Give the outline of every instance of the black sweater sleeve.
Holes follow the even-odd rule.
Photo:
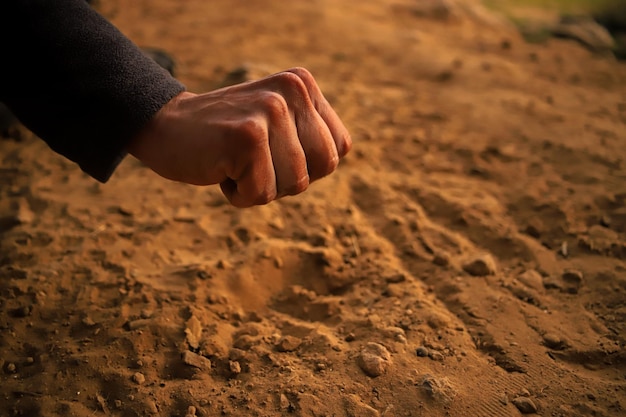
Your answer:
[[[0,41],[2,46],[0,64],[0,97],[26,126],[47,142],[52,149],[77,163],[88,174],[100,181],[106,181],[126,154],[125,148],[130,140],[154,115],[160,108],[183,90],[183,86],[143,53],[128,39],[83,0],[0,0]]]

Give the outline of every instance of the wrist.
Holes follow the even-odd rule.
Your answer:
[[[170,124],[170,122],[179,111],[181,102],[189,98],[197,96],[196,94],[184,91],[173,98],[162,107],[142,128],[131,140],[127,147],[127,152],[140,160],[144,159],[147,153],[156,145],[155,142],[159,136],[159,132],[163,132]]]

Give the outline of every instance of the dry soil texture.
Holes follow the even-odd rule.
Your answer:
[[[333,416],[337,417],[448,416],[518,416],[522,410],[544,416],[621,416],[626,408],[626,66],[610,59],[594,56],[572,41],[554,40],[542,45],[527,45],[513,28],[473,7],[450,13],[424,10],[417,1],[304,1],[103,0],[99,9],[140,45],[165,47],[177,58],[179,78],[194,92],[219,86],[227,72],[244,64],[259,74],[296,66],[309,67],[352,133],[356,145],[335,174],[313,185],[306,193],[258,208],[239,210],[228,206],[216,187],[200,188],[167,182],[128,157],[107,185],[99,185],[35,138],[0,140],[0,416]]]

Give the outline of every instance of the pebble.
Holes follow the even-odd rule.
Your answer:
[[[543,286],[543,278],[540,273],[534,270],[528,270],[518,276],[518,279],[521,283],[530,288],[534,289],[538,291],[543,291],[544,287]]]
[[[599,224],[604,227],[609,228],[611,225],[611,218],[607,215],[603,215],[600,220]]]
[[[138,320],[129,321],[127,324],[127,328],[131,331],[139,329],[145,327],[151,323],[151,319],[136,319]]]
[[[407,280],[406,275],[403,273],[397,273],[385,277],[386,282],[391,283],[398,283],[403,282]]]
[[[159,415],[159,411],[157,406],[155,402],[151,400],[148,400],[146,403],[147,408],[150,413],[154,415]]]
[[[17,318],[23,318],[27,317],[31,314],[32,310],[32,306],[22,306],[17,308],[16,308],[9,311],[9,315],[12,317]]]
[[[384,374],[391,363],[391,356],[388,350],[382,345],[378,343],[369,342],[362,350],[358,358],[358,364],[365,374],[371,377],[376,377]]]
[[[195,406],[189,406],[186,413],[185,417],[195,417],[196,415],[197,410]]]
[[[229,364],[229,368],[231,373],[236,375],[240,374],[242,370],[241,368],[241,364],[237,361],[230,361]]]
[[[134,382],[140,385],[142,385],[145,381],[145,377],[142,373],[138,372],[136,372],[133,376],[132,378]]]
[[[615,45],[615,41],[607,29],[596,22],[593,18],[585,16],[562,16],[560,22],[550,30],[554,36],[573,39],[581,43],[593,52],[606,53],[612,51]]]
[[[492,256],[488,254],[484,254],[470,259],[462,265],[463,270],[473,276],[481,276],[494,275],[496,272],[496,264]]]
[[[457,395],[456,391],[447,378],[440,378],[427,374],[422,376],[421,387],[427,392],[434,398],[446,403],[450,402]]]
[[[565,284],[566,289],[569,293],[573,294],[577,294],[583,282],[583,273],[577,270],[565,270],[562,275],[562,279]]]
[[[86,326],[88,327],[92,327],[96,325],[97,323],[89,316],[87,316],[82,319],[82,323]]]
[[[182,355],[182,359],[185,364],[199,369],[211,369],[211,362],[209,359],[190,351],[185,351]]]
[[[444,267],[449,265],[450,261],[448,256],[444,254],[437,254],[433,257],[433,261],[432,261],[435,265]]]
[[[566,347],[566,343],[557,335],[552,333],[546,333],[543,337],[543,341],[545,346],[551,349],[557,350],[561,350],[565,348]]]
[[[296,337],[287,335],[280,338],[276,345],[276,349],[280,352],[291,352],[297,350],[300,345],[302,344],[302,340]]]
[[[432,349],[429,353],[429,358],[435,361],[442,362],[444,359],[444,355],[441,353],[437,351],[432,351]]]
[[[5,369],[7,373],[15,373],[17,369],[15,364],[11,362],[7,364]]]
[[[352,394],[344,398],[345,410],[348,417],[379,417],[380,413],[375,409],[368,405],[364,403],[362,399],[356,395]]]
[[[289,400],[285,394],[281,393],[279,398],[280,406],[281,410],[287,410],[291,408],[291,404]]]
[[[516,397],[511,401],[518,409],[522,414],[530,414],[535,413],[539,410],[531,399],[526,397]]]
[[[152,310],[148,309],[142,309],[140,313],[140,317],[143,319],[148,319],[152,318],[154,313]]]
[[[416,349],[416,355],[419,357],[427,357],[429,356],[429,352],[428,348],[424,347],[425,346],[421,346]]]

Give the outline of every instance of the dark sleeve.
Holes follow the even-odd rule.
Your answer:
[[[77,163],[88,174],[100,181],[106,181],[126,154],[125,148],[130,140],[154,115],[167,102],[184,90],[183,86],[168,73],[147,57],[128,39],[83,0],[0,0],[0,92],[0,97],[26,126],[47,142],[52,149]]]

